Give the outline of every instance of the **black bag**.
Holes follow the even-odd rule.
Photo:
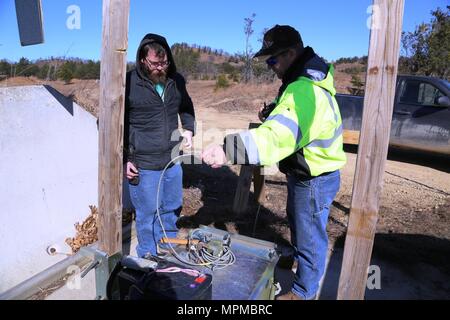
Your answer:
[[[114,268],[108,280],[107,287],[107,296],[109,300],[211,300],[212,292],[211,284],[212,280],[212,275],[202,273],[198,270],[152,256],[151,260],[129,256],[125,256]]]

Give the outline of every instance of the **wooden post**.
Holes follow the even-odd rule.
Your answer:
[[[99,138],[99,186],[99,217],[98,226],[99,248],[110,256],[122,250],[122,159],[124,102],[126,66],[126,52],[128,45],[128,32],[129,0],[103,0],[103,22],[101,68],[100,85]]]
[[[253,169],[253,180],[254,192],[254,196],[257,202],[262,205],[264,204],[266,188],[265,187],[265,178],[263,174],[263,167],[261,166],[254,166]]]
[[[263,174],[263,166],[254,166],[253,169],[253,178],[254,192],[254,196],[257,202],[262,205],[264,203],[265,197],[266,188],[265,187],[265,178]],[[250,123],[249,125],[249,129],[252,129],[257,128],[262,124],[258,123]]]
[[[348,228],[346,237],[342,267],[339,282],[338,299],[363,299],[366,286],[367,274],[373,246],[379,207],[379,199],[382,189],[384,169],[387,155],[395,92],[404,3],[404,0],[374,0],[374,13],[372,17],[372,23],[364,104],[361,133],[356,168]]]
[[[263,204],[265,197],[265,179],[262,173],[263,166],[247,165],[242,165],[241,167],[233,205],[233,212],[237,214],[245,213],[247,209],[250,189],[252,178],[253,175],[254,192],[254,196],[256,200],[259,204]],[[249,129],[253,129],[259,127],[260,123],[249,123]]]
[[[238,184],[236,189],[234,201],[233,206],[233,212],[238,215],[246,212],[248,204],[249,194],[253,171],[253,165],[242,165],[240,170],[240,174],[238,180]]]
[[[252,179],[253,175],[254,196],[256,200],[259,204],[263,204],[265,197],[265,178],[262,172],[263,167],[254,165],[242,165],[241,167],[233,205],[233,212],[239,215],[246,212],[247,210],[249,196]]]

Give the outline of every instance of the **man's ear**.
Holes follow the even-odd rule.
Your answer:
[[[287,54],[286,58],[287,56],[288,61],[293,62],[297,57],[297,53],[295,49],[292,48],[288,50]]]
[[[291,58],[295,57],[297,53],[295,49],[294,48],[290,48],[288,51],[289,57]]]

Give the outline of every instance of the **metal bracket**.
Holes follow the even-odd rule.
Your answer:
[[[106,288],[108,279],[111,272],[116,265],[118,261],[122,258],[122,254],[123,253],[119,252],[110,256],[104,252],[92,247],[83,247],[80,249],[80,253],[85,256],[93,258],[93,262],[85,269],[81,275],[83,277],[91,270],[95,268],[96,294],[96,300],[103,300],[107,299],[107,295]]]
[[[16,13],[18,25],[21,44],[23,46],[25,46],[43,43],[44,41],[43,21],[42,14],[42,9],[41,0],[15,0]]]

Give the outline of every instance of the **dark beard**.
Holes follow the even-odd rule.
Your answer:
[[[146,76],[150,79],[153,84],[157,84],[160,83],[164,85],[166,83],[167,79],[167,74],[166,70],[156,71],[152,71],[150,70],[146,67],[144,67],[145,72]]]
[[[161,83],[161,84],[165,84],[167,80],[167,76],[166,72],[162,71],[163,72],[154,73],[149,73],[149,78],[152,82],[152,83],[156,84]]]

